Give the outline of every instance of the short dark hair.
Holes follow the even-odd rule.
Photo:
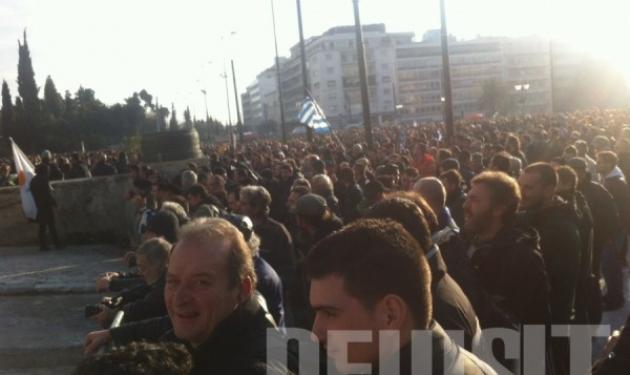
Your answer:
[[[601,158],[604,162],[615,165],[619,164],[618,163],[618,158],[615,152],[611,151],[602,151],[597,154],[597,159]]]
[[[459,171],[452,169],[451,169],[444,172],[440,175],[440,178],[447,181],[451,184],[453,184],[457,186],[461,186],[462,185],[464,181],[462,176]]]
[[[577,174],[574,169],[568,166],[562,166],[557,168],[557,172],[559,181],[563,183],[570,186],[572,191],[576,191],[578,183],[578,178]]]
[[[401,198],[409,200],[419,207],[423,214],[431,232],[433,233],[439,230],[439,224],[437,216],[429,204],[426,200],[420,193],[413,191],[398,191],[394,192],[388,193],[385,196],[386,199],[391,198]]]
[[[200,184],[194,184],[188,189],[187,194],[201,198],[203,200],[207,199],[209,196],[208,192],[205,186],[204,186]]]
[[[426,260],[419,245],[402,225],[389,220],[360,219],[321,240],[309,253],[306,260],[306,273],[310,279],[318,279],[331,275],[339,275],[344,281],[345,290],[360,301],[366,308],[371,309],[380,299],[389,294],[394,294],[400,297],[409,307],[416,323],[416,328],[424,329],[428,327],[432,317],[431,274]]]
[[[127,345],[114,348],[108,352],[83,359],[73,373],[75,375],[138,375],[153,374],[176,375],[185,375],[191,373],[193,365],[191,356],[187,349],[181,344],[164,342],[160,343],[133,342]]]
[[[503,205],[507,207],[504,218],[506,220],[512,220],[516,215],[521,198],[520,188],[516,180],[504,172],[492,171],[487,171],[475,176],[471,182],[471,186],[479,184],[483,185],[490,191],[492,206]]]
[[[491,162],[491,167],[499,171],[504,172],[511,175],[511,169],[510,159],[513,157],[505,151],[502,151],[497,153],[492,157]]]
[[[422,249],[425,253],[429,251],[433,244],[428,224],[420,207],[411,201],[407,199],[396,197],[388,198],[374,205],[368,212],[365,217],[379,219],[389,219],[399,223],[409,232],[420,245]]]
[[[536,174],[540,177],[541,181],[544,186],[551,186],[555,188],[558,183],[558,175],[556,171],[551,164],[543,162],[537,162],[530,165],[524,169],[523,173],[531,173]]]

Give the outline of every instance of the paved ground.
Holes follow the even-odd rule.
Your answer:
[[[99,297],[94,291],[94,277],[101,272],[121,269],[121,250],[105,246],[91,246],[89,247],[75,247],[60,251],[41,253],[34,248],[0,248],[0,375],[14,375],[31,374],[38,375],[61,374],[70,374],[82,355],[81,344],[86,333],[97,328],[94,322],[84,319],[83,306],[99,301]]]
[[[83,319],[83,306],[99,301],[99,297],[94,291],[94,277],[101,272],[124,269],[120,261],[122,250],[106,246],[71,247],[65,250],[40,253],[34,248],[0,248],[0,375],[44,375],[69,374],[82,356],[81,344],[86,333],[97,328],[94,322]],[[630,313],[630,303],[626,303],[626,308],[605,314],[603,323],[615,328],[623,324]],[[596,340],[594,354],[598,353],[606,340]],[[630,281],[626,291],[630,292]]]

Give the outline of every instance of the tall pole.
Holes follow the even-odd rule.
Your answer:
[[[296,0],[299,32],[300,44],[301,64],[302,72],[302,76],[304,91],[304,98],[310,95],[310,90],[308,81],[308,77],[306,57],[306,51],[304,38],[302,17],[301,6],[301,0]],[[306,126],[306,132],[308,141],[311,142],[313,141],[313,133],[312,129],[308,126]]]
[[[225,65],[224,63],[224,72],[222,76],[223,77],[225,82],[226,98],[228,114],[228,130],[230,142],[230,147],[232,151],[235,151],[234,146],[235,142],[234,141],[234,137],[232,125],[232,123],[230,101],[228,77]]]
[[[359,7],[358,0],[353,0],[355,24],[356,37],[357,53],[362,102],[363,118],[364,125],[367,144],[369,149],[372,150],[374,145],[372,131],[369,98],[367,76],[365,56],[362,29],[359,12]]]
[[[441,18],[441,41],[442,51],[443,73],[443,92],[445,100],[444,101],[444,119],[446,127],[446,139],[449,143],[453,141],[454,134],[455,132],[453,120],[452,93],[450,70],[450,65],[448,47],[448,37],[446,15],[445,4],[445,0],[440,0]]]
[[[231,60],[231,65],[233,81],[233,85],[235,98],[235,102],[237,117],[237,128],[239,135],[239,141],[242,142],[244,138],[243,131],[243,126],[240,111],[239,99],[238,95],[237,82],[235,71],[234,60]]]
[[[281,77],[280,59],[279,56],[277,39],[276,26],[274,4],[274,0],[270,0],[271,4],[272,17],[273,31],[275,51],[275,57],[278,91],[279,106],[280,114],[280,120],[282,139],[283,143],[287,142],[286,126],[285,122],[283,97]]]
[[[549,53],[550,75],[550,97],[551,103],[550,110],[553,115],[555,108],[555,93],[554,86],[555,74],[554,65],[553,46],[553,42],[551,38],[549,40]]]

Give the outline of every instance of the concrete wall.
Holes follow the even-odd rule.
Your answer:
[[[124,199],[132,184],[130,175],[116,175],[114,176],[58,181],[51,184],[54,190],[53,194],[59,206],[57,213],[57,229],[64,242],[68,244],[111,243],[118,244],[126,242],[129,230],[133,225],[133,207]],[[18,187],[0,188],[0,246],[13,246],[38,245],[37,234],[38,224],[27,222],[22,211]],[[171,179],[190,162],[194,162],[198,165],[205,163],[204,159],[182,161],[154,164],[150,165],[159,172],[161,176]]]

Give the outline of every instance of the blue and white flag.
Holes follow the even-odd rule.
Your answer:
[[[314,99],[310,97],[306,97],[302,105],[301,109],[298,115],[298,121],[308,127],[312,129],[325,129],[330,128],[330,125],[326,119],[324,112]]]

